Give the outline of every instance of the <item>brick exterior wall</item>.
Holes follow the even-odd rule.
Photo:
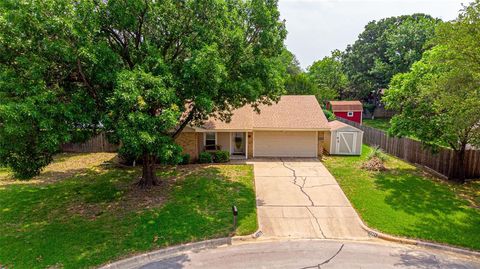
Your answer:
[[[319,159],[321,159],[323,154],[323,144],[325,137],[325,132],[318,132],[318,151],[317,156],[318,154]]]
[[[253,158],[253,132],[248,132],[248,154],[247,158]]]
[[[197,160],[198,158],[198,133],[192,132],[183,132],[177,137],[178,138],[174,141],[183,148],[183,153],[187,153],[190,155],[190,159],[192,162]]]

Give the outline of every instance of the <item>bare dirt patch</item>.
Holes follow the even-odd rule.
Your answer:
[[[55,156],[53,162],[44,169],[39,176],[37,176],[30,180],[20,180],[13,178],[11,173],[0,175],[0,186],[4,185],[19,184],[44,184],[53,183],[74,176],[78,176],[85,175],[90,169],[101,169],[101,165],[106,162],[113,161],[116,157],[117,153],[82,153],[78,154],[66,153],[62,153]]]

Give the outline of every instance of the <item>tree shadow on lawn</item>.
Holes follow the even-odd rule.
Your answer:
[[[436,182],[432,179],[421,177],[416,169],[405,169],[394,169],[376,174],[374,183],[378,189],[384,191],[386,195],[384,200],[390,207],[396,211],[402,211],[413,216],[413,223],[404,227],[398,227],[401,232],[405,235],[433,241],[448,243],[467,247],[475,249],[480,249],[480,242],[477,240],[480,235],[480,210],[470,207],[468,202],[456,195],[449,185]]]
[[[400,210],[413,215],[426,213],[435,215],[446,214],[457,211],[468,204],[457,197],[453,191],[448,188],[448,186],[423,177],[419,175],[417,169],[402,168],[398,168],[376,173],[374,183],[378,189],[387,193],[385,200],[393,209]]]
[[[255,214],[255,195],[253,189],[253,182],[248,182],[241,174],[237,178],[225,177],[221,167],[206,167],[179,180],[169,179],[158,188],[146,191],[131,190],[139,172],[137,169],[108,169],[104,172],[92,171],[85,175],[46,185],[10,185],[0,191],[0,245],[8,247],[0,248],[0,260],[3,265],[21,268],[46,267],[58,264],[67,267],[84,267],[101,264],[118,257],[166,246],[228,235],[233,232],[231,205],[236,204],[239,209],[239,229],[252,230],[256,228],[256,216],[254,223],[250,223]],[[148,203],[138,205],[138,195],[141,201],[149,196],[152,200]],[[161,195],[162,201],[156,200]]]

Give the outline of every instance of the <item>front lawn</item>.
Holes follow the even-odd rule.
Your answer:
[[[370,227],[389,234],[445,243],[480,250],[480,209],[479,204],[480,184],[473,182],[463,185],[447,182],[431,177],[419,169],[395,157],[389,156],[386,162],[388,170],[383,172],[369,172],[359,168],[372,148],[364,145],[362,156],[328,156],[324,158],[324,163],[337,180],[345,193],[365,222]]]
[[[257,227],[252,167],[247,165],[191,165],[157,172],[163,180],[163,186],[146,191],[140,190],[132,185],[140,175],[140,170],[132,168],[121,168],[114,165],[93,165],[103,159],[108,160],[114,156],[91,154],[63,155],[56,162],[39,177],[27,183],[13,180],[7,177],[0,178],[0,267],[15,268],[80,268],[96,266],[127,255],[151,250],[171,245],[231,235],[233,231],[231,205],[237,205],[239,212],[239,224],[235,234],[243,235],[253,233]],[[80,168],[78,163],[91,164]],[[97,161],[88,162],[92,158]]]

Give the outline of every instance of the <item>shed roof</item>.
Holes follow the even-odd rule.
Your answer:
[[[215,130],[248,130],[275,129],[286,130],[291,129],[295,130],[310,129],[314,130],[323,129],[328,129],[328,122],[315,96],[311,95],[283,95],[278,102],[271,105],[259,105],[260,113],[255,112],[251,106],[247,105],[233,111],[233,115],[230,122],[224,122],[218,119],[212,118],[208,120],[202,127],[206,129]]]
[[[363,111],[363,106],[361,102],[357,100],[353,100],[355,101],[330,101],[330,107],[332,111],[337,112],[357,111]]]
[[[337,120],[335,120],[333,121],[328,123],[328,125],[331,131],[334,131],[340,129],[346,128],[355,130],[359,131],[363,131],[355,127]]]

